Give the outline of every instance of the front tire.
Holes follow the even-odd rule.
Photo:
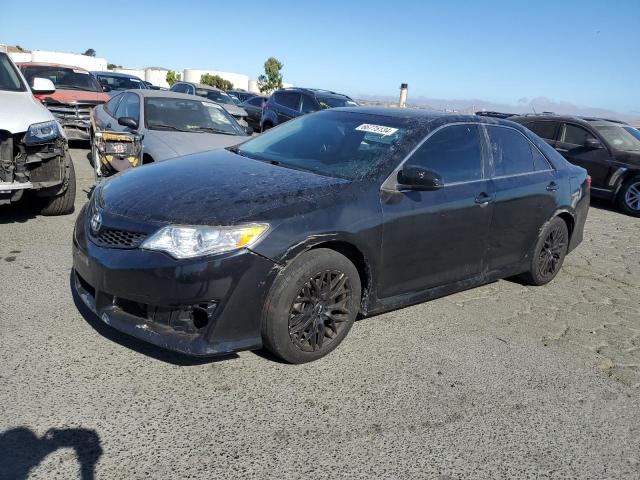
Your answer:
[[[640,217],[640,176],[636,176],[624,182],[617,197],[618,202],[618,206],[622,212],[635,217]]]
[[[334,250],[319,248],[303,253],[290,264],[277,276],[268,294],[263,313],[262,337],[265,347],[272,353],[286,362],[297,364],[313,361],[325,356],[337,347],[347,335],[353,324],[360,307],[361,293],[361,283],[357,269],[347,258]]]
[[[73,162],[69,157],[69,177],[66,189],[59,195],[46,200],[46,202],[40,212],[42,215],[49,216],[53,216],[69,214],[73,212],[76,193],[76,180]]]
[[[530,265],[530,271],[521,276],[524,281],[530,285],[539,286],[546,284],[553,280],[561,268],[568,249],[569,237],[567,225],[562,218],[555,217],[544,227],[539,237],[535,246]]]

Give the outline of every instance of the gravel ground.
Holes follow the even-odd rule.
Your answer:
[[[563,271],[552,284],[538,289],[504,281],[358,322],[340,348],[322,361],[300,366],[283,365],[261,353],[244,352],[221,360],[193,360],[157,349],[111,330],[74,302],[70,289],[70,243],[74,215],[52,218],[38,216],[25,209],[0,207],[0,403],[0,478],[90,478],[94,470],[96,478],[412,478],[640,478],[640,221],[598,205],[591,209],[583,244],[567,258]],[[72,150],[79,182],[76,209],[84,203],[93,179],[84,149]]]

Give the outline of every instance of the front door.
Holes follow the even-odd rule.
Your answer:
[[[585,141],[589,139],[597,139],[597,137],[586,129],[584,127],[569,123],[565,123],[561,137],[556,146],[556,150],[564,156],[571,163],[585,168],[588,172],[592,179],[592,187],[600,189],[610,189],[607,184],[611,167],[610,155],[606,147],[598,148],[585,147]]]
[[[434,191],[399,191],[382,195],[382,208],[384,221],[382,251],[382,270],[380,296],[384,298],[400,294],[414,292],[459,281],[479,275],[482,271],[493,206],[493,193],[490,189],[490,182],[485,176],[480,131],[476,124],[453,124],[438,130],[408,159],[405,165],[419,166],[437,173],[442,177],[445,187]]]

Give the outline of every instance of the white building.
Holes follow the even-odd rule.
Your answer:
[[[49,63],[58,64],[82,68],[90,71],[95,70],[106,70],[107,66],[107,60],[103,58],[71,53],[39,50],[35,50],[30,52],[9,52],[9,56],[16,62],[28,62]]]
[[[226,80],[230,81],[235,89],[241,89],[247,91],[249,88],[249,77],[244,74],[212,70],[185,69],[182,76],[182,80],[187,82],[200,83],[201,77],[203,74],[217,75]]]

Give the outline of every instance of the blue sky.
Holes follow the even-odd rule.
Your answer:
[[[172,68],[207,68],[245,73],[255,79],[267,57],[274,56],[284,62],[284,79],[297,85],[327,88],[354,95],[396,95],[401,82],[409,83],[411,97],[477,99],[514,104],[520,99],[544,96],[553,100],[636,113],[640,113],[640,0],[474,1],[449,0],[429,1],[407,0],[403,2],[370,0],[241,2],[163,1],[56,2],[31,0],[27,3],[3,1],[0,22],[0,43],[17,44],[27,48],[81,52],[91,47],[110,62],[132,67],[161,66]]]

